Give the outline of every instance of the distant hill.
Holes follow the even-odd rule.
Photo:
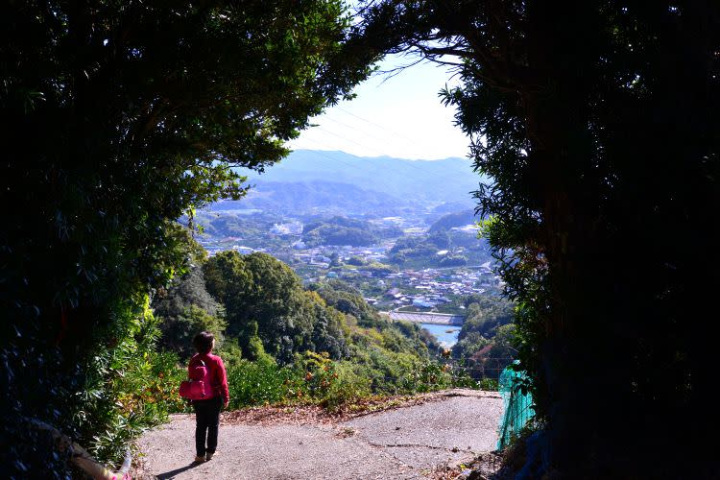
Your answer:
[[[454,158],[434,161],[407,160],[389,157],[359,157],[342,152],[299,150],[293,152],[282,162],[269,168],[262,174],[240,170],[261,193],[265,184],[289,183],[302,184],[321,192],[330,192],[334,187],[322,187],[323,183],[329,182],[354,186],[357,190],[344,193],[351,197],[359,194],[359,190],[387,195],[378,198],[380,203],[393,200],[400,204],[415,203],[431,209],[451,202],[464,208],[473,208],[475,204],[470,192],[477,190],[480,181],[487,182],[487,178],[474,173],[469,159]],[[277,187],[271,187],[277,192]],[[317,201],[323,200],[318,196]]]
[[[433,233],[441,231],[448,231],[454,228],[460,228],[472,225],[479,220],[480,217],[475,215],[474,209],[470,209],[450,214],[444,216],[431,225],[429,229],[429,233]]]
[[[330,219],[312,222],[305,225],[303,231],[303,239],[306,245],[310,246],[327,245],[339,245],[368,246],[376,244],[383,238],[399,237],[403,235],[402,229],[390,226],[380,227],[363,220],[351,219],[344,217],[334,217]]]
[[[311,214],[321,210],[327,214],[350,215],[360,215],[371,212],[381,215],[395,215],[411,205],[406,201],[385,193],[363,189],[351,184],[317,180],[299,181],[253,181],[254,186],[246,197],[238,201],[227,200],[218,202],[208,208],[217,211],[235,209],[256,209],[268,213],[274,212],[285,214]]]

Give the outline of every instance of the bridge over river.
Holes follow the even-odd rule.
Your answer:
[[[465,316],[439,313],[425,312],[413,312],[392,311],[388,312],[382,312],[392,320],[396,321],[397,320],[409,321],[415,323],[420,323],[442,325],[462,326],[464,322]]]

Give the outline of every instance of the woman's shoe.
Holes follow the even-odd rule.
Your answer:
[[[194,460],[194,463],[202,463],[206,461],[206,460],[205,456],[196,456]]]

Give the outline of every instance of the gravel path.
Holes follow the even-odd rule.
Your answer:
[[[502,411],[502,402],[497,394],[465,390],[452,390],[430,396],[422,403],[357,417],[343,421],[311,420],[286,417],[284,421],[250,419],[224,414],[221,422],[218,452],[211,461],[199,465],[191,464],[194,454],[194,415],[174,415],[168,424],[149,432],[140,439],[139,445],[144,454],[144,469],[149,478],[188,480],[315,480],[426,479],[435,471],[472,460],[478,453],[494,450],[497,440],[497,429]]]

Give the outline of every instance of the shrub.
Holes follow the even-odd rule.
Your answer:
[[[479,386],[481,390],[490,391],[498,391],[499,387],[499,383],[496,379],[488,378],[484,378],[478,382]]]
[[[370,379],[358,372],[357,366],[347,362],[336,362],[334,372],[337,376],[337,380],[331,383],[326,395],[321,401],[322,404],[331,410],[335,409],[343,405],[356,403],[372,395],[371,384]]]
[[[144,311],[138,312],[131,308],[117,311],[127,317],[124,322],[127,330],[117,336],[123,340],[113,348],[100,351],[90,359],[86,369],[87,375],[84,390],[71,400],[75,405],[73,417],[80,431],[80,438],[93,438],[83,445],[98,459],[105,462],[117,463],[124,457],[127,444],[145,429],[166,420],[169,413],[183,408],[183,402],[177,393],[180,380],[184,378],[184,373],[178,366],[177,354],[164,352],[159,353],[154,350],[159,333],[156,319],[151,315],[146,298]]]
[[[236,365],[228,368],[228,381],[230,389],[230,408],[238,408],[255,405],[281,403],[286,399],[289,392],[293,391],[294,381],[291,368],[277,366],[276,362],[266,355],[254,363],[247,360],[242,360]]]

